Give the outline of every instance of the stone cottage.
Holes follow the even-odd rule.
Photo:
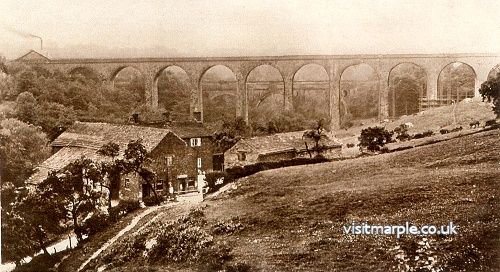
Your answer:
[[[198,184],[198,174],[212,170],[211,161],[211,154],[199,150],[201,142],[187,138],[182,138],[170,129],[128,125],[121,125],[104,123],[76,122],[52,142],[53,155],[39,166],[36,173],[31,178],[31,182],[40,182],[46,177],[49,171],[60,169],[77,159],[83,156],[97,162],[111,159],[100,155],[96,151],[105,144],[111,142],[118,144],[120,148],[120,153],[118,157],[122,157],[128,143],[133,140],[141,139],[148,153],[148,165],[157,175],[157,181],[154,185],[155,190],[161,194],[168,194],[168,182],[172,182],[175,190],[179,193],[195,192],[199,191]],[[151,194],[150,189],[138,175],[132,174],[122,177],[120,183],[119,194],[112,197],[116,200],[120,199],[139,200]]]
[[[236,166],[243,166],[268,161],[274,161],[289,160],[295,158],[310,157],[309,153],[307,149],[303,137],[304,131],[294,131],[296,132],[279,133],[271,135],[254,137],[241,139],[232,147],[224,153],[224,166],[226,169]],[[329,136],[328,139],[322,140],[320,143],[324,148],[322,155],[328,158],[337,158],[341,156],[341,143]],[[307,141],[309,150],[315,145],[312,141]],[[316,154],[310,154],[314,156]]]

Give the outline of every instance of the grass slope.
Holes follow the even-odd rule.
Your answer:
[[[209,231],[215,224],[230,220],[243,223],[244,230],[231,234],[214,235],[217,241],[226,243],[232,247],[233,262],[242,262],[250,265],[255,271],[407,271],[405,267],[424,267],[422,260],[430,261],[430,266],[448,271],[499,271],[500,231],[500,205],[499,201],[500,157],[499,130],[492,130],[406,151],[322,164],[292,167],[265,171],[239,180],[233,188],[201,204],[208,223],[205,228]],[[426,224],[446,225],[450,220],[459,226],[457,236],[404,236],[399,239],[390,235],[367,236],[344,235],[341,227],[354,221],[375,224],[403,224],[408,221],[418,226]],[[159,221],[167,222],[176,218],[166,213]],[[125,269],[131,269],[134,265],[134,260],[130,260]],[[184,271],[191,271],[188,266]]]

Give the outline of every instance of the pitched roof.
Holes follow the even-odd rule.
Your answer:
[[[121,150],[125,150],[128,143],[132,140],[142,139],[142,143],[148,152],[155,148],[168,133],[172,132],[167,129],[129,125],[121,125],[104,123],[82,122],[76,122],[52,142],[51,146],[58,147],[80,147],[97,150],[103,145],[109,142],[113,142],[119,145]]]
[[[50,59],[34,50],[30,50],[29,52],[20,57],[15,60],[18,61],[37,62],[44,61],[50,61]]]
[[[259,154],[267,154],[284,152],[288,152],[292,150],[300,151],[305,150],[304,140],[302,138],[304,131],[293,131],[295,132],[279,133],[271,135],[248,138],[241,139],[238,143],[229,150],[252,152]],[[331,148],[341,147],[341,143],[329,135],[327,139],[320,142],[325,146]]]
[[[182,124],[175,124],[167,126],[168,129],[172,131],[181,138],[185,139],[185,138],[206,137],[212,137],[213,134],[207,129],[204,126],[195,124],[190,125]]]
[[[142,139],[142,143],[148,152],[151,152],[164,138],[169,133],[176,135],[167,129],[126,125],[120,125],[104,123],[80,122],[76,122],[52,142],[52,147],[63,147],[35,169],[36,171],[30,178],[30,183],[37,183],[43,181],[47,176],[50,171],[60,169],[83,156],[97,162],[103,162],[111,159],[105,156],[99,155],[96,151],[103,145],[109,142],[117,143],[120,148],[120,153],[119,157],[123,155],[124,150],[127,148],[127,144],[132,140]]]

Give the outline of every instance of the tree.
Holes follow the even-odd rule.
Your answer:
[[[17,190],[15,194],[16,201],[10,204],[10,209],[2,209],[2,250],[4,254],[2,256],[2,261],[14,261],[18,264],[25,257],[33,254],[41,250],[46,254],[48,254],[46,247],[49,235],[54,234],[59,234],[64,230],[60,223],[64,216],[57,207],[57,204],[45,198],[36,190],[30,191],[26,190],[22,191]]]
[[[123,163],[115,159],[119,154],[120,149],[118,144],[112,142],[108,142],[99,149],[97,153],[103,156],[111,157],[111,162],[103,162],[101,165],[101,172],[104,178],[102,179],[101,186],[108,189],[108,208],[111,208],[111,202],[114,196],[116,196],[118,192],[119,194],[120,177],[123,170]]]
[[[20,120],[27,123],[34,124],[36,123],[36,112],[37,102],[35,98],[31,92],[23,92],[18,95],[18,96],[16,100],[15,113],[16,117]]]
[[[124,174],[127,174],[133,172],[137,173],[146,183],[153,192],[154,196],[158,203],[160,202],[158,195],[153,185],[156,180],[156,175],[153,170],[149,169],[145,164],[148,160],[147,155],[147,151],[143,144],[141,139],[129,141],[127,148],[124,152],[124,156],[125,160],[123,164],[124,164]]]
[[[498,118],[500,117],[500,72],[497,76],[490,79],[481,84],[479,91],[482,97],[483,101],[485,100],[493,103],[493,110],[496,115],[497,119]]]
[[[360,135],[358,139],[359,141],[358,145],[361,149],[366,148],[370,151],[380,151],[381,147],[388,143],[392,142],[392,136],[394,132],[388,132],[385,128],[381,127],[369,127],[362,130]]]
[[[317,123],[317,125],[315,129],[305,131],[302,137],[303,138],[306,149],[306,150],[312,159],[312,155],[311,151],[316,151],[316,156],[321,156],[321,154],[324,149],[320,142],[328,139],[328,137],[325,133],[324,128],[324,120],[320,119]],[[312,150],[308,148],[307,140],[313,141],[314,142],[314,146]]]
[[[99,205],[99,201],[101,194],[97,189],[95,185],[101,182],[102,177],[95,163],[83,157],[72,162],[60,170],[50,172],[47,178],[39,185],[40,193],[45,199],[57,204],[56,210],[62,210],[66,220],[72,220],[73,225],[73,229],[78,241],[83,241],[80,225],[81,221],[91,213],[95,211]]]
[[[21,187],[25,185],[25,181],[33,174],[34,168],[50,156],[50,149],[48,146],[48,140],[45,133],[42,132],[40,128],[27,124],[16,119],[5,119],[0,122],[0,176],[2,183],[10,182],[16,187]]]

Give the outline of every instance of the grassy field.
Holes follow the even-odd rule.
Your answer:
[[[230,189],[200,204],[207,221],[205,227],[209,232],[216,223],[231,221],[243,224],[244,229],[234,233],[214,235],[216,241],[225,243],[232,248],[233,261],[250,265],[252,271],[404,271],[408,268],[441,268],[433,271],[498,271],[500,267],[499,259],[500,243],[500,166],[500,130],[492,130],[410,150],[337,162],[285,168],[266,171],[238,180]],[[354,221],[386,225],[390,224],[401,225],[408,221],[417,226],[426,224],[445,225],[451,221],[458,225],[457,236],[404,236],[398,239],[391,235],[345,235],[342,226],[349,225]],[[134,267],[134,260],[130,260],[125,266],[112,271],[128,271]],[[157,220],[168,222],[176,218],[166,213]],[[190,265],[173,267],[186,271],[193,270]],[[167,270],[170,264],[162,264],[163,268],[150,271]]]

